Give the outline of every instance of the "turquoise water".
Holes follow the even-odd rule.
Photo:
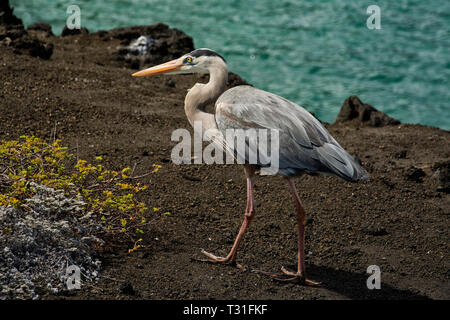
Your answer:
[[[230,70],[239,74],[255,86],[283,96],[316,113],[318,117],[327,122],[333,121],[345,99],[351,95],[357,95],[365,102],[406,123],[418,123],[450,129],[450,0],[346,1],[342,0],[328,1],[260,0],[256,1],[174,0],[155,1],[151,0],[68,1],[60,0],[12,0],[15,12],[27,25],[39,21],[51,23],[55,34],[60,33],[68,16],[66,9],[69,4],[78,4],[81,10],[81,23],[91,31],[136,25],[146,25],[161,22],[182,30],[193,37],[195,47],[207,47],[217,51],[227,59]],[[377,4],[381,9],[381,30],[369,30],[366,25],[368,5]]]

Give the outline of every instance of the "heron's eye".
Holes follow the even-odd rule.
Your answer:
[[[184,61],[185,63],[190,64],[192,63],[192,58],[191,57],[187,57]]]

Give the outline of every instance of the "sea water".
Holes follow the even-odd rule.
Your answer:
[[[66,11],[69,5],[78,5],[81,12],[81,25],[92,31],[135,25],[148,25],[162,22],[179,29],[193,37],[195,48],[206,47],[215,50],[226,58],[230,70],[240,75],[256,87],[267,90],[291,100],[313,112],[323,121],[332,122],[338,113],[343,102],[349,95],[358,95],[364,103],[368,103],[405,123],[418,123],[450,129],[450,92],[449,88],[450,68],[450,0],[347,1],[343,0],[324,1],[316,0],[256,0],[252,1],[224,0],[111,0],[107,1],[79,0],[11,0],[16,15],[23,19],[25,26],[38,21],[50,23],[55,34],[60,34],[69,15]],[[367,21],[374,11],[366,11],[371,4],[379,7],[379,29],[369,27],[375,20]]]

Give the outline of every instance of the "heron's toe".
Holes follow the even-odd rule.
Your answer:
[[[277,281],[283,282],[294,283],[303,285],[316,287],[321,286],[321,283],[313,281],[308,279],[302,274],[298,272],[289,271],[283,267],[281,268],[282,272],[283,273],[274,273],[258,270],[253,270],[253,272],[262,274],[266,276],[268,276]]]
[[[219,257],[213,254],[208,252],[203,249],[201,249],[201,253],[208,257],[211,260],[215,262],[225,262],[226,260],[226,258],[224,257]]]
[[[242,271],[246,271],[246,268],[244,267],[240,264],[236,262],[234,258],[230,257],[220,257],[208,252],[203,249],[201,251],[202,255],[203,254],[208,258],[206,259],[195,259],[193,260],[204,262],[206,262],[218,264],[227,264],[238,268],[242,270]]]

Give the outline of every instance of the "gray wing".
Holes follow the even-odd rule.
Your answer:
[[[279,173],[286,176],[296,175],[301,172],[316,173],[329,173],[337,175],[349,181],[357,181],[368,177],[366,171],[345,151],[316,118],[303,108],[292,102],[274,94],[248,86],[238,86],[224,92],[218,99],[215,105],[215,120],[218,128],[224,136],[227,129],[241,129],[245,130],[256,129],[273,129],[278,131],[279,139]],[[240,156],[248,160],[248,153],[239,153]],[[266,164],[268,159],[258,159],[262,163]]]

